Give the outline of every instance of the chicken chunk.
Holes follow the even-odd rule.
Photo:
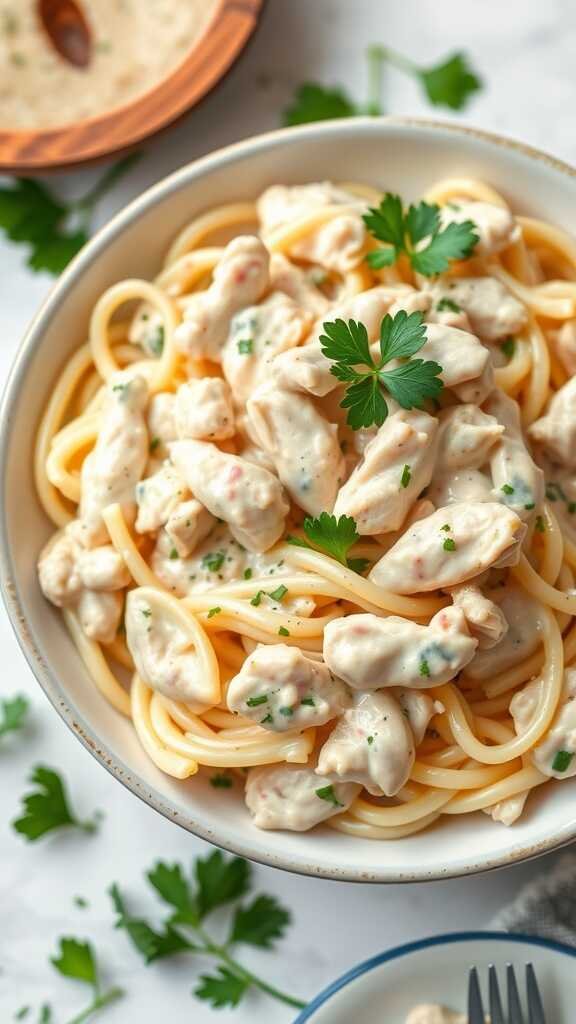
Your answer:
[[[447,472],[436,472],[427,492],[427,496],[436,507],[443,507],[459,503],[482,502],[494,502],[494,496],[492,482],[486,473],[472,468],[464,468]],[[437,466],[441,467],[442,463],[438,457]]]
[[[131,581],[131,576],[120,554],[110,545],[105,545],[97,548],[87,549],[79,549],[77,553],[76,568],[83,587],[88,590],[97,591],[116,591],[128,586]]]
[[[120,592],[83,590],[80,595],[76,608],[81,627],[88,638],[101,643],[111,643],[116,637],[122,614],[123,606],[123,596]]]
[[[435,323],[426,325],[426,342],[418,352],[418,358],[435,361],[442,367],[440,378],[445,386],[453,391],[462,402],[481,404],[494,388],[494,373],[490,352],[475,335],[459,329]]]
[[[525,308],[505,287],[500,281],[492,277],[461,277],[424,283],[422,287],[431,294],[435,307],[444,297],[457,305],[467,314],[473,333],[486,342],[495,343],[505,339],[521,330],[527,322],[527,313]]]
[[[312,268],[307,271],[292,263],[280,253],[275,253],[271,255],[270,265],[271,287],[273,291],[279,291],[287,295],[302,309],[317,317],[324,315],[330,306],[330,301],[317,286],[314,278],[316,273],[326,276],[323,271],[318,268]]]
[[[127,644],[139,675],[146,684],[156,691],[174,700],[186,702],[214,703],[218,698],[217,663],[209,645],[205,649],[199,648],[196,641],[201,628],[190,614],[183,610],[179,602],[149,587],[141,587],[130,591],[127,597],[125,619]]]
[[[439,416],[438,455],[438,464],[443,471],[470,468],[479,469],[486,461],[490,452],[504,431],[504,426],[500,424],[494,415],[487,415],[474,404],[464,404],[443,409]]]
[[[567,382],[552,398],[547,408],[545,415],[533,423],[528,429],[528,433],[532,441],[542,448],[546,455],[554,462],[572,469],[576,468],[576,376]]]
[[[472,637],[476,638],[480,650],[489,649],[500,643],[508,630],[508,623],[502,610],[496,603],[485,596],[479,587],[471,583],[465,583],[449,591],[455,607],[461,610],[464,615],[468,629]]]
[[[519,793],[500,801],[493,805],[483,809],[485,813],[491,817],[493,821],[503,824],[508,827],[515,823],[522,816],[527,799],[530,794],[530,789]]]
[[[161,313],[148,302],[143,302],[135,314],[129,329],[128,339],[132,344],[140,346],[147,355],[158,358],[162,353],[164,342],[164,320]]]
[[[311,341],[318,341],[325,332],[324,321],[333,322],[339,319],[347,322],[351,319],[362,323],[365,327],[370,341],[375,341],[379,338],[381,325],[383,318],[393,307],[397,310],[406,308],[416,296],[421,294],[409,285],[403,284],[396,285],[380,285],[345,299],[330,309],[330,315],[317,320],[311,332]]]
[[[468,1019],[466,1015],[451,1010],[439,1004],[422,1004],[413,1008],[406,1020],[406,1024],[467,1024]]]
[[[491,502],[472,502],[450,505],[414,523],[396,543],[374,566],[369,575],[372,582],[396,593],[409,594],[449,587],[473,578],[491,566],[498,567],[516,564],[520,554],[520,547],[527,528],[513,511],[500,504]]]
[[[178,438],[175,421],[175,395],[167,392],[159,392],[151,397],[147,412],[147,425],[150,438],[150,448],[156,455],[160,448],[165,455],[165,446],[170,442]]]
[[[78,555],[80,547],[68,528],[50,540],[40,553],[38,564],[38,570],[40,586],[45,596],[50,602],[58,607],[65,607],[75,602],[78,598],[83,585],[78,569]]]
[[[404,521],[411,507],[420,493],[430,482],[434,470],[436,453],[437,420],[422,410],[400,410],[387,418],[365,450],[364,456],[338,494],[334,510],[335,516],[346,515],[354,517],[360,535],[375,534],[398,529]]]
[[[223,452],[210,443],[190,440],[173,442],[170,446],[171,460],[195,496],[214,516],[227,522],[233,535],[239,543],[256,552],[265,551],[277,541],[283,532],[285,518],[289,507],[284,497],[280,482],[272,473],[240,458]]]
[[[323,353],[319,341],[316,340],[284,352],[275,357],[270,366],[270,371],[273,381],[278,387],[308,393],[317,397],[324,397],[340,386],[338,380],[330,371],[331,363]]]
[[[144,411],[148,396],[148,387],[143,377],[131,375],[127,370],[113,375],[107,387],[101,425],[94,449],[84,460],[81,475],[81,497],[79,509],[80,533],[84,547],[93,547],[104,543],[109,539],[101,513],[110,504],[119,503],[126,519],[132,523],[136,512],[135,487],[142,475],[148,459],[148,437],[144,417]]]
[[[556,354],[560,362],[570,378],[576,375],[576,320],[569,320],[564,322],[558,331],[552,333],[552,343]]]
[[[427,689],[451,680],[473,657],[479,642],[469,635],[464,615],[460,609],[452,607],[442,610],[435,615],[427,627],[397,616],[381,617],[370,613],[349,615],[329,621],[324,631],[323,655],[326,663],[333,673],[358,690],[373,690],[391,686],[419,689]]]
[[[521,230],[513,215],[509,209],[488,202],[460,200],[455,203],[443,206],[441,210],[441,221],[443,228],[452,223],[461,223],[465,221],[473,221],[478,239],[473,251],[473,256],[486,257],[498,253],[521,238]]]
[[[533,749],[530,756],[535,767],[543,774],[560,780],[576,776],[576,668],[568,668],[565,672],[561,701],[552,722],[544,736]],[[529,727],[537,710],[541,694],[542,680],[535,679],[514,695],[510,705],[510,711],[518,734],[522,735]]]
[[[414,739],[409,725],[397,700],[389,692],[359,693],[352,708],[346,710],[320,751],[316,772],[320,776],[336,777],[341,781],[359,783],[374,795],[394,796],[408,780],[415,758]]]
[[[261,305],[243,309],[233,317],[228,338],[222,354],[222,365],[224,374],[231,388],[236,406],[242,406],[254,390],[268,379],[273,361],[278,354],[298,346],[308,332],[311,324],[311,317],[282,292],[272,293]]]
[[[190,495],[182,476],[167,462],[153,475],[139,482],[136,487],[135,493],[138,510],[135,527],[139,533],[153,532],[165,524],[174,510]]]
[[[209,511],[195,498],[176,504],[165,524],[165,531],[173,546],[171,550],[175,550],[178,556],[182,558],[186,557],[192,553],[198,545],[210,532],[214,528],[216,521]]]
[[[399,688],[393,687],[389,692],[396,698],[411,728],[416,746],[420,745],[424,738],[431,719],[437,714],[443,713],[444,707],[439,701],[435,701],[425,693],[419,690]]]
[[[492,592],[494,597],[498,597],[500,611],[507,624],[507,628],[502,637],[494,646],[487,648],[480,645],[477,654],[467,668],[466,674],[474,679],[488,680],[512,667],[531,655],[542,644],[539,607],[525,591],[515,586],[508,586],[503,592],[496,589]]]
[[[214,271],[212,283],[206,291],[195,293],[187,300],[183,321],[175,330],[175,341],[178,348],[185,354],[194,358],[206,358],[218,363],[229,332],[231,318],[239,311],[261,299],[269,288],[269,254],[264,244],[256,236],[238,236],[227,245]]]
[[[318,411],[310,398],[298,393],[264,385],[254,392],[247,404],[247,413],[255,440],[272,459],[279,478],[294,501],[310,515],[317,516],[324,510],[332,510],[345,471],[344,460],[339,444],[337,426],[329,423]]]
[[[203,377],[190,380],[180,386],[176,394],[175,415],[177,434],[180,439],[189,439],[223,440],[232,437],[235,432],[234,416],[230,389],[226,381],[217,377]]]
[[[227,703],[230,710],[252,719],[274,733],[301,729],[324,724],[343,712],[350,702],[349,694],[346,685],[334,676],[326,665],[308,658],[297,648],[282,644],[259,646],[245,661],[240,671],[230,682],[227,694]]]
[[[275,230],[288,225],[331,206],[343,206],[343,212],[313,228],[310,232],[290,246],[290,257],[314,263],[339,273],[345,273],[354,268],[362,259],[366,237],[366,229],[361,216],[367,204],[356,196],[328,182],[293,186],[273,185],[263,193],[257,204],[263,237],[265,242]]]
[[[255,826],[261,829],[307,831],[331,817],[346,810],[360,792],[361,787],[353,783],[341,782],[336,776],[331,779],[321,779],[315,774],[314,769],[305,765],[283,764],[259,767],[250,771],[246,783],[245,800]]]
[[[525,444],[518,403],[497,389],[490,397],[485,406],[487,413],[495,417],[504,428],[504,433],[492,450],[490,460],[490,467],[494,489],[494,495],[526,521],[533,517],[535,507],[541,504],[544,499],[545,484],[543,472],[534,462]]]

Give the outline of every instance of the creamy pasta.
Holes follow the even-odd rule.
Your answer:
[[[158,768],[179,780],[216,768],[244,795],[256,827],[304,831],[322,823],[359,838],[398,839],[432,825],[444,816],[482,811],[509,825],[525,812],[532,789],[576,776],[576,589],[576,389],[576,243],[559,228],[515,214],[500,195],[481,181],[447,179],[431,187],[425,201],[439,205],[438,225],[473,223],[475,244],[439,274],[424,276],[404,253],[379,264],[366,210],[380,202],[380,193],[365,185],[323,183],[269,188],[256,203],[233,203],[204,213],[182,228],[154,282],[127,279],[106,290],[92,312],[89,337],[62,369],[38,431],[35,468],[39,499],[58,531],[39,556],[39,580],[45,596],[60,609],[95,685],[120,713],[130,716],[141,744]],[[355,377],[338,374],[326,350],[326,331],[337,322],[361,324],[372,353],[381,333],[409,322],[421,332],[417,356],[436,369],[435,397],[409,404],[388,393],[388,416],[354,425],[342,404]],[[343,554],[322,541],[322,529],[353,530]],[[390,363],[403,374],[406,357]]]

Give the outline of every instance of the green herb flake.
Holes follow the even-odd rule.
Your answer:
[[[339,801],[335,793],[333,785],[329,785],[315,790],[315,794],[321,799],[331,804],[335,807],[342,807],[345,805]]]
[[[237,349],[239,354],[244,355],[251,355],[253,352],[253,339],[245,339],[237,342]]]
[[[13,698],[0,699],[0,738],[8,733],[20,730],[25,726],[29,710],[29,704],[27,699],[20,694]]]
[[[290,636],[289,630],[287,629],[283,626],[280,626],[278,630],[278,634],[282,636]]]
[[[251,708],[259,706],[268,702],[268,695],[264,694],[264,695],[257,696],[248,698],[246,701],[247,706]]]
[[[221,607],[217,606],[212,608],[208,611],[207,618],[209,619],[215,616],[220,613],[221,613],[222,609]]]
[[[501,350],[508,360],[511,360],[515,353],[516,343],[514,338],[510,337],[503,342],[501,346]]]
[[[535,508],[535,504],[533,501],[532,503],[528,503],[524,505],[524,509],[527,510],[532,510]]]
[[[411,470],[409,465],[405,464],[402,472],[400,484],[401,488],[406,489],[410,483],[411,477]]]
[[[250,568],[246,568],[244,571],[243,576],[244,580],[249,580],[251,579],[253,574],[253,570]]]
[[[151,617],[152,613],[150,608],[143,608],[142,607],[141,612],[144,617],[149,618]]]
[[[443,312],[448,311],[456,313],[460,313],[462,309],[456,302],[447,297],[442,297],[435,307],[438,312]]]
[[[504,494],[509,495],[513,494],[515,490],[515,488],[509,484],[507,483],[503,485],[502,484],[501,490]]]
[[[367,738],[367,742],[369,746],[373,745],[375,739],[374,735],[369,735]]]
[[[177,551],[175,547],[173,547],[170,551],[169,556],[170,560],[175,560],[179,558],[178,552]]]
[[[420,660],[419,673],[421,677],[429,678],[431,673],[430,672],[430,668],[427,659],[423,658]]]
[[[220,789],[229,789],[233,787],[233,779],[228,775],[224,773],[216,773],[210,777],[210,784],[213,788]]]
[[[261,604],[262,597],[265,596],[265,591],[260,590],[250,599],[250,604],[257,607]]]
[[[563,750],[559,750],[556,754],[552,763],[552,770],[563,774],[569,768],[574,757],[574,753]]]
[[[158,325],[148,337],[146,343],[148,348],[152,353],[154,355],[159,358],[162,354],[164,346],[165,331],[163,325]]]
[[[302,706],[307,706],[314,707],[316,706],[313,696],[303,698],[300,702]]]
[[[443,524],[440,529],[445,532],[449,532],[451,529],[451,528],[450,524],[446,523],[447,524]]]
[[[161,442],[161,439],[158,437],[153,437],[150,442],[149,449],[150,453],[152,453],[157,449]]]
[[[542,516],[538,515],[535,521],[535,530],[540,533],[544,533],[546,530],[545,522]]]
[[[446,538],[443,542],[443,550],[451,552],[456,550],[456,545],[455,541],[451,538]]]
[[[288,588],[281,584],[273,591],[269,592],[268,596],[272,599],[277,602],[281,602],[288,592]]]
[[[273,722],[273,717],[271,713],[269,713],[261,720],[260,724],[262,725]]]
[[[222,550],[215,553],[210,552],[203,556],[201,562],[202,569],[206,569],[211,572],[218,572],[221,568],[224,562],[226,556],[226,552]]]
[[[283,706],[278,709],[280,714],[286,717],[292,717],[294,713],[293,708],[287,706]]]

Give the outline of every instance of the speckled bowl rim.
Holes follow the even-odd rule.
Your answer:
[[[218,150],[185,166],[149,189],[112,218],[73,259],[50,292],[26,332],[9,373],[0,405],[0,588],[16,638],[40,686],[59,715],[90,753],[122,784],[151,807],[189,832],[215,845],[256,862],[298,874],[342,881],[381,883],[399,883],[435,881],[477,874],[525,862],[568,845],[576,838],[576,821],[568,834],[564,831],[561,838],[552,834],[544,841],[530,842],[510,852],[490,857],[452,869],[448,866],[429,870],[367,870],[364,866],[335,868],[318,863],[303,864],[286,855],[255,851],[250,841],[224,842],[216,831],[205,824],[175,810],[157,790],[147,784],[107,747],[74,706],[41,650],[31,639],[15,583],[8,535],[3,511],[6,505],[6,474],[9,444],[5,426],[18,400],[20,390],[36,351],[42,343],[45,323],[55,315],[62,300],[74,287],[95,258],[103,252],[111,241],[149,208],[190,182],[247,155],[255,156],[289,139],[314,141],[323,137],[353,135],[360,128],[376,135],[385,126],[436,130],[474,138],[506,149],[511,149],[576,180],[576,169],[543,151],[495,133],[439,120],[413,117],[361,118],[329,121],[278,130],[252,137]]]

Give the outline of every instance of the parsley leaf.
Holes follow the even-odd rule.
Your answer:
[[[426,398],[436,398],[444,386],[439,376],[443,368],[435,361],[412,360],[390,369],[385,369],[386,364],[393,359],[407,359],[423,347],[426,341],[426,330],[421,312],[408,314],[402,309],[393,318],[387,314],[382,320],[380,332],[380,360],[375,364],[369,345],[365,326],[350,319],[347,325],[343,320],[323,324],[326,333],[319,338],[323,354],[334,363],[330,372],[341,381],[352,381],[339,405],[349,410],[346,421],[354,429],[383,424],[389,412],[385,396],[384,387],[404,409],[421,408]],[[363,364],[367,369],[362,374],[356,367]]]
[[[62,975],[87,984],[92,990],[92,1001],[84,1011],[73,1019],[79,1022],[87,1019],[97,1012],[119,999],[124,994],[122,989],[114,987],[102,992],[100,986],[100,979],[97,961],[92,946],[87,942],[71,937],[60,938],[60,947],[57,955],[51,958],[51,962],[55,969]],[[50,1021],[52,1015],[43,1013],[41,1020]]]
[[[386,192],[378,207],[372,208],[362,217],[370,233],[378,240],[387,244],[388,248],[375,250],[368,254],[367,260],[373,268],[394,263],[402,252],[406,255],[415,271],[425,276],[433,276],[443,272],[448,268],[450,261],[469,257],[478,239],[473,221],[451,222],[442,228],[439,206],[424,202],[409,207],[408,212],[404,214],[400,196]],[[428,239],[427,245],[422,244]]]
[[[90,834],[97,830],[98,819],[96,815],[91,819],[81,820],[76,817],[69,805],[63,781],[59,774],[50,768],[38,765],[34,768],[30,781],[39,788],[21,798],[25,809],[23,815],[13,822],[13,828],[19,833],[25,836],[28,841],[34,841],[50,831],[66,826],[76,827]]]
[[[333,785],[328,785],[328,786],[319,788],[315,792],[319,798],[331,804],[335,807],[343,807],[344,805],[340,802],[336,796]]]
[[[212,788],[229,789],[233,787],[233,777],[222,772],[220,773],[216,773],[210,777],[209,781]]]
[[[194,926],[198,924],[200,919],[200,914],[195,898],[192,893],[190,886],[178,864],[168,865],[162,862],[158,862],[151,871],[147,873],[148,880],[163,900],[175,908],[176,912],[170,919],[170,923],[184,923]]]
[[[0,699],[0,738],[11,731],[16,731],[24,727],[29,708],[29,704],[26,698],[18,694],[15,698]]]
[[[226,967],[217,967],[217,975],[201,975],[199,986],[194,991],[196,997],[211,1004],[213,1008],[234,1007],[238,1005],[251,984],[249,980],[234,973]]]
[[[141,154],[131,154],[108,169],[96,185],[85,195],[78,200],[68,201],[54,195],[45,184],[30,178],[16,178],[9,187],[0,188],[0,228],[11,242],[27,246],[27,265],[36,271],[46,271],[57,276],[88,239],[90,222],[97,203],[119,178],[131,168]]]
[[[115,927],[125,930],[135,948],[143,957],[146,964],[183,951],[194,951],[197,947],[183,936],[167,922],[161,932],[153,929],[145,919],[131,916],[127,911],[124,902],[116,882],[108,890],[118,917]]]
[[[267,949],[271,948],[274,942],[282,937],[291,920],[289,912],[281,906],[273,896],[259,895],[248,906],[238,908],[235,914],[229,941],[234,944],[239,942]]]
[[[309,540],[323,551],[336,559],[343,565],[347,565],[347,552],[359,538],[355,521],[352,517],[343,515],[338,518],[323,511],[318,518],[307,517],[304,521],[304,530]]]
[[[288,126],[313,122],[329,119],[355,116],[358,112],[357,108],[342,89],[338,87],[330,88],[311,82],[301,84],[297,91],[292,104],[285,111],[283,117],[283,125]]]
[[[196,861],[195,872],[198,885],[197,901],[200,917],[203,918],[216,908],[239,898],[245,894],[250,887],[251,877],[251,868],[247,861],[241,858],[225,859],[221,851],[217,850],[205,858],[201,858]]]
[[[552,770],[562,773],[566,772],[570,765],[574,757],[574,753],[563,750],[559,750],[554,757],[552,764]]]
[[[440,63],[427,69],[419,69],[418,76],[432,105],[444,105],[454,110],[461,110],[466,104],[470,96],[482,89],[482,82],[470,66],[465,55],[461,53],[456,53]]]

